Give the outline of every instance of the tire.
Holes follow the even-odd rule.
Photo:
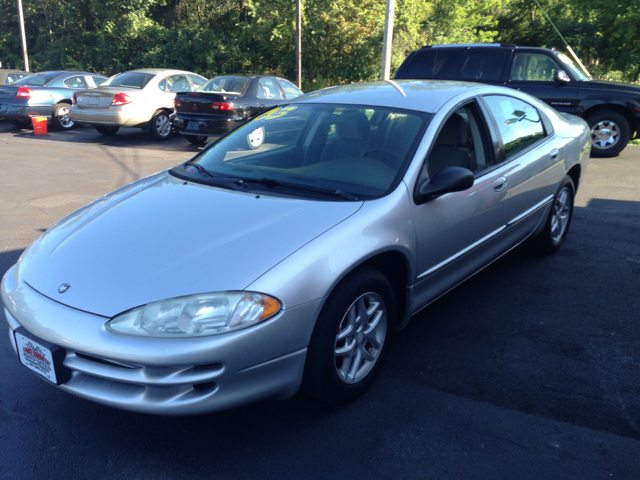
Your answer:
[[[544,228],[530,243],[534,250],[544,254],[552,254],[556,252],[564,242],[568,233],[572,217],[575,193],[575,187],[571,177],[567,175],[562,181],[554,197],[548,217]]]
[[[71,105],[64,103],[59,103],[54,107],[51,119],[51,124],[54,129],[59,130],[69,130],[74,128],[75,124],[69,115],[69,109]]]
[[[208,137],[206,136],[185,135],[183,136],[191,143],[195,145],[203,145],[206,141]]]
[[[322,401],[335,404],[344,403],[361,395],[372,383],[382,367],[396,322],[394,291],[388,279],[380,271],[369,268],[363,268],[346,277],[334,290],[325,303],[317,320],[308,349],[303,379],[302,390],[309,395]]]
[[[32,122],[29,120],[17,120],[15,119],[10,122],[15,126],[19,128],[32,128],[33,126]]]
[[[591,133],[591,138],[592,144],[591,155],[595,157],[610,157],[617,156],[626,146],[630,138],[630,128],[628,123],[624,116],[618,113],[610,111],[601,111],[590,116],[587,120]]]
[[[151,120],[150,125],[150,132],[153,137],[157,140],[167,140],[171,137],[173,132],[169,116],[167,112],[161,110],[155,113]]]
[[[95,128],[100,134],[105,135],[110,135],[108,136],[114,135],[118,132],[120,127],[116,126],[96,126]]]

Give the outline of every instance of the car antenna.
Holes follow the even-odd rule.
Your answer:
[[[565,39],[561,34],[549,17],[546,12],[537,0],[534,0],[542,12],[545,17],[549,22],[553,28],[565,44],[569,52],[574,59],[588,76],[591,77],[591,75],[583,64]]]

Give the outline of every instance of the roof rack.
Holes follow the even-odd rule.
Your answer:
[[[461,47],[505,47],[514,48],[517,46],[513,44],[499,43],[472,43],[468,44],[448,44],[428,45],[421,48],[440,48]]]

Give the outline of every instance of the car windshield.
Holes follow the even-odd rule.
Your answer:
[[[111,77],[102,83],[101,87],[123,87],[140,89],[144,88],[155,75],[146,73],[136,72],[125,72]]]
[[[14,82],[13,85],[29,85],[42,86],[48,84],[52,80],[56,78],[62,74],[62,72],[47,72],[43,73],[36,73],[20,79]]]
[[[583,70],[573,62],[570,58],[563,54],[558,54],[558,58],[564,65],[574,76],[578,80],[583,80],[590,79],[592,76],[587,76]]]
[[[329,194],[350,200],[378,198],[390,192],[399,183],[431,117],[429,113],[374,106],[311,104],[304,103],[278,107],[243,125],[206,149],[191,162],[172,170],[172,173],[206,183],[234,182],[246,189],[268,189],[273,194],[313,197]]]
[[[221,77],[217,77],[206,83],[197,90],[201,92],[210,92],[229,93],[241,95],[245,92],[251,78],[235,76],[223,76]]]

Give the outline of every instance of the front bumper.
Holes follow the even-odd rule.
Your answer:
[[[140,106],[132,105],[118,106],[106,108],[94,108],[80,107],[73,105],[69,110],[70,119],[79,125],[92,126],[109,126],[143,128],[148,125],[152,115],[147,112],[141,111]]]
[[[25,283],[15,285],[13,266],[3,278],[0,291],[10,329],[11,343],[15,346],[13,332],[21,326],[33,335],[62,347],[67,352],[63,365],[72,371],[71,379],[58,387],[77,396],[122,409],[153,414],[190,415],[217,411],[268,398],[287,398],[296,393],[301,383],[307,347],[322,301],[316,301],[283,311],[263,324],[228,334],[208,337],[177,339],[144,338],[109,333],[104,326],[107,318],[70,308],[40,294]]]
[[[208,136],[221,136],[233,130],[247,121],[249,119],[237,116],[209,115],[192,115],[177,113],[170,115],[171,123],[175,130],[185,135]]]
[[[52,105],[32,105],[15,103],[14,99],[8,99],[6,100],[0,100],[0,117],[3,117],[9,120],[29,120],[33,117],[38,116],[44,116],[50,119],[52,115]]]

